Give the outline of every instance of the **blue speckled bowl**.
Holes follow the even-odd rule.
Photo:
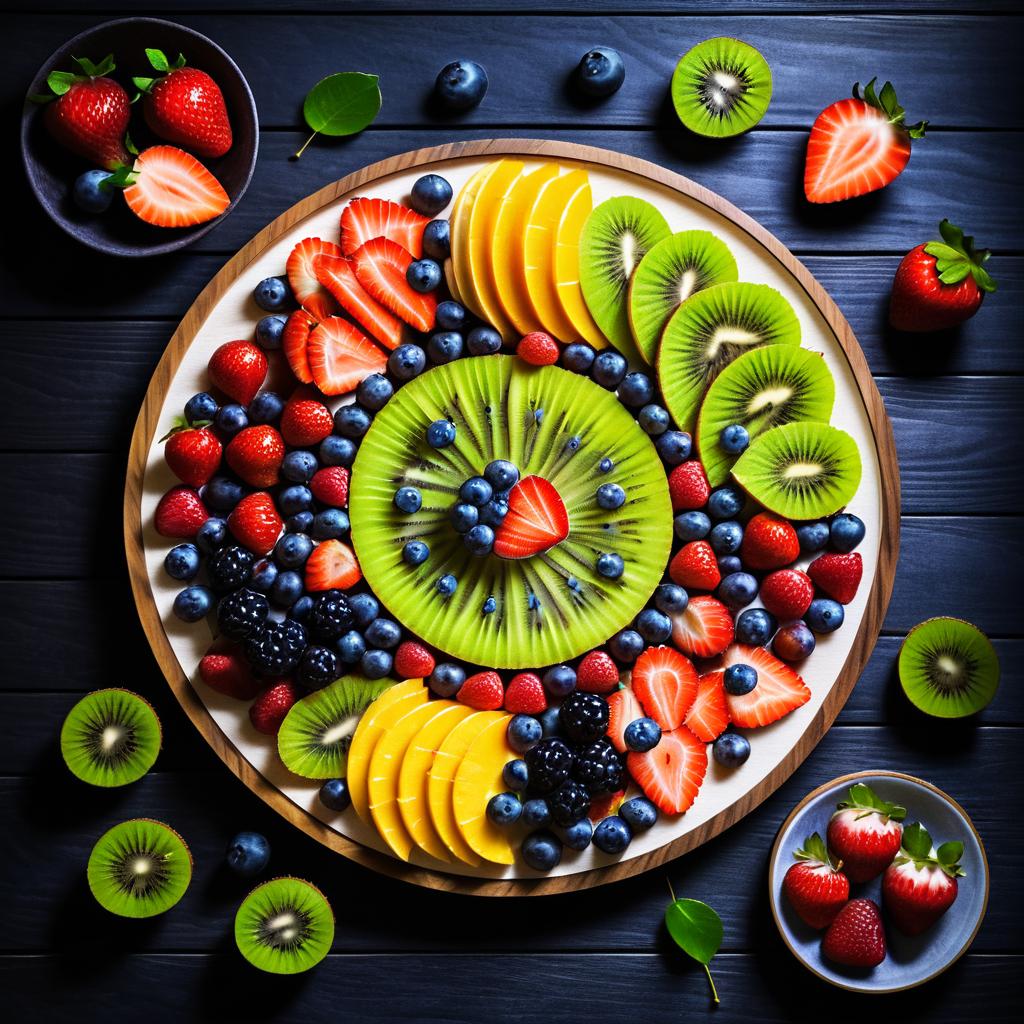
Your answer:
[[[952,798],[924,781],[900,773],[879,771],[845,775],[821,786],[802,800],[784,822],[772,850],[769,868],[769,895],[773,915],[784,942],[801,962],[816,975],[841,988],[866,993],[888,993],[918,986],[946,970],[969,948],[984,918],[989,893],[989,870],[982,842],[965,811]],[[887,958],[875,969],[848,968],[831,963],[821,955],[822,931],[814,931],[799,918],[781,892],[784,875],[794,861],[793,854],[815,830],[824,836],[831,815],[854,782],[865,782],[883,798],[908,808],[907,821],[920,820],[938,842],[957,839],[964,843],[963,870],[956,901],[931,929],[917,937],[905,937],[886,921]],[[851,885],[851,897],[870,897],[881,907],[881,876],[869,882]]]

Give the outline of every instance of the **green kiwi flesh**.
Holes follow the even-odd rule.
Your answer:
[[[182,838],[166,824],[150,819],[141,818],[123,822],[111,828],[97,842],[88,860],[87,873],[89,887],[98,903],[106,910],[116,915],[131,918],[146,918],[161,914],[177,904],[188,888],[192,872],[192,858]]]
[[[79,779],[89,784],[104,787],[114,787],[132,783],[146,774],[154,763],[160,751],[162,739],[161,726],[154,710],[146,700],[128,690],[112,688],[89,693],[76,703],[66,717],[61,730],[60,741],[62,755],[70,771]]]
[[[296,702],[288,712],[278,733],[278,750],[282,761],[290,771],[304,778],[323,779],[345,777],[348,750],[360,716],[372,702],[394,683],[389,679],[372,681],[356,676],[346,676]]]
[[[974,625],[956,618],[942,617],[927,620],[912,629],[902,644],[898,661],[898,672],[903,690],[912,704],[924,713],[938,718],[961,718],[973,714],[987,706],[995,695],[1000,679],[999,660],[991,641]]]
[[[747,43],[728,37],[717,37],[698,43],[680,59],[671,80],[671,95],[674,108],[682,124],[695,133],[706,137],[721,138],[734,136],[750,129],[760,122],[768,108],[772,94],[772,78],[771,69],[761,54]]]
[[[566,660],[595,647],[635,618],[660,581],[672,544],[672,517],[665,471],[651,441],[613,394],[587,379],[554,366],[533,368],[514,356],[465,358],[430,370],[401,388],[376,417],[360,446],[353,472],[349,506],[353,543],[366,580],[378,597],[407,628],[459,659],[496,668],[538,667]],[[462,483],[495,459],[506,459],[518,466],[521,477],[538,474],[556,487],[568,514],[571,532],[561,543],[534,557],[516,560],[471,555],[447,518]],[[456,426],[456,439],[449,447],[434,450],[425,443],[428,424],[444,417]],[[405,516],[394,507],[394,491],[403,484],[418,487],[424,500],[418,513]],[[618,483],[627,493],[626,503],[616,511],[601,510],[594,497],[602,483]],[[599,554],[617,552],[625,562],[625,573],[617,580],[604,579],[594,568]],[[431,553],[423,564],[412,568],[402,560],[402,545],[411,540],[426,541]],[[438,579],[449,573],[459,581],[455,593],[446,599],[435,589]],[[601,472],[599,462],[612,459],[612,471]],[[497,607],[488,614],[482,609],[491,596]]]
[[[773,427],[801,420],[828,422],[834,405],[835,383],[822,355],[795,346],[771,345],[744,352],[723,370],[709,388],[700,409],[696,435],[699,454],[710,484],[715,487],[725,483],[738,456],[731,455],[722,448],[719,436],[725,427],[735,424],[745,426],[752,440]]]
[[[252,891],[241,904],[236,914],[234,928],[236,944],[243,957],[252,965],[265,972],[284,975],[301,973],[319,964],[329,952],[334,939],[335,925],[333,912],[325,896],[308,882],[293,877],[281,877],[265,882]]]
[[[856,492],[860,482],[862,469],[858,448],[852,437],[843,431],[824,423],[794,422],[768,430],[755,439],[733,466],[733,476],[749,495],[772,513],[794,520],[809,520],[831,515],[845,507]]]
[[[689,230],[676,233],[660,241],[646,253],[630,279],[628,293],[628,314],[633,337],[641,354],[650,365],[654,363],[661,334],[668,319],[679,305],[697,291],[717,284],[737,281],[738,272],[735,260],[726,244],[709,231]]]

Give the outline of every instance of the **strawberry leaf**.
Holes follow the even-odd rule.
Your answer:
[[[81,77],[71,72],[57,71],[51,71],[47,77],[47,84],[55,95],[60,96],[66,94],[74,83],[81,80]]]
[[[672,901],[666,909],[664,917],[667,930],[674,941],[689,956],[703,965],[709,981],[714,1002],[718,1004],[719,1000],[709,966],[710,962],[721,946],[724,930],[720,916],[708,905],[700,901],[682,898],[677,899],[669,882]]]
[[[971,266],[971,272],[975,281],[981,290],[987,292],[993,292],[997,290],[997,286],[994,280],[982,266],[976,264]],[[990,254],[986,251],[982,258],[987,259]]]
[[[941,242],[930,242],[925,245],[924,251],[940,260],[961,261],[964,257],[963,252],[951,246]]]
[[[171,70],[171,66],[166,56],[163,51],[158,49],[146,48],[145,53],[150,65],[157,71],[166,73]]]
[[[970,272],[970,264],[965,260],[960,260],[946,268],[936,267],[940,270],[939,279],[943,284],[950,285],[958,284],[966,278]]]
[[[807,838],[802,847],[794,852],[794,857],[798,860],[817,862],[835,867],[833,862],[828,852],[826,844],[819,833],[815,832]]]
[[[936,858],[940,864],[945,868],[951,868],[957,866],[963,854],[963,844],[958,841],[950,841],[940,845],[936,852]]]
[[[904,828],[902,838],[902,848],[910,858],[916,861],[922,861],[928,859],[931,853],[932,843],[930,835],[921,823],[915,822]]]
[[[92,78],[100,77],[108,74],[114,70],[116,66],[114,61],[113,54],[109,54],[97,65],[87,58],[72,58],[75,63],[79,66],[83,75]]]
[[[331,75],[318,82],[306,97],[303,106],[303,115],[313,133],[293,157],[298,159],[317,133],[334,137],[346,136],[363,131],[376,117],[382,104],[378,76],[355,72],[345,72]]]
[[[141,93],[149,93],[157,80],[157,79],[149,77],[133,77],[132,82]]]
[[[838,810],[853,809],[862,811],[866,814],[876,812],[890,819],[900,821],[906,816],[906,809],[899,805],[888,802],[878,796],[870,787],[863,783],[857,783],[850,788],[847,800],[837,805]]]

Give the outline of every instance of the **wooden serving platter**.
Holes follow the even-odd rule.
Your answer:
[[[358,170],[297,203],[261,231],[227,263],[200,294],[173,335],[150,382],[132,437],[124,500],[125,545],[131,581],[142,624],[164,676],[181,705],[218,756],[252,790],[290,822],[335,851],[370,868],[430,888],[488,895],[543,895],[599,885],[649,870],[697,847],[740,820],[788,778],[827,731],[850,694],[874,647],[891,593],[898,552],[900,497],[899,474],[891,425],[865,359],[848,323],[822,286],[777,238],[720,196],[671,171],[627,155],[571,143],[510,139],[449,144],[405,153]],[[263,277],[281,273],[293,244],[309,234],[334,239],[343,202],[358,194],[401,200],[417,176],[430,170],[441,174],[458,190],[482,163],[504,156],[587,168],[596,203],[615,194],[637,195],[656,204],[674,230],[703,227],[724,239],[737,259],[740,279],[772,285],[790,301],[801,323],[803,347],[822,352],[837,382],[833,422],[856,438],[864,466],[863,480],[850,508],[867,523],[867,537],[859,549],[864,559],[864,581],[841,630],[823,638],[800,670],[813,693],[810,703],[773,725],[752,733],[752,758],[739,770],[725,773],[712,761],[696,804],[681,818],[663,818],[649,831],[637,836],[623,856],[614,859],[594,849],[566,856],[552,874],[540,876],[526,868],[440,866],[426,859],[404,863],[385,852],[380,840],[352,814],[330,815],[317,802],[318,783],[293,777],[278,760],[274,739],[258,734],[249,723],[246,705],[212,692],[197,678],[196,667],[211,638],[207,626],[181,624],[170,611],[176,589],[161,569],[168,544],[151,525],[157,500],[174,482],[157,442],[190,395],[205,388],[208,356],[224,341],[251,337],[259,313],[250,290]]]

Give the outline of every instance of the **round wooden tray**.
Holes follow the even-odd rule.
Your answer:
[[[297,203],[261,231],[226,264],[200,294],[173,335],[152,377],[132,436],[124,499],[125,546],[131,581],[141,621],[159,665],[178,701],[219,757],[254,792],[289,821],[335,851],[370,868],[430,888],[488,895],[544,895],[599,885],[649,870],[698,846],[740,820],[787,779],[827,731],[850,694],[871,653],[889,601],[898,552],[900,498],[899,475],[891,426],[865,359],[848,323],[822,286],[780,241],[726,200],[676,173],[624,154],[563,142],[510,139],[454,143],[405,153],[360,169]],[[823,639],[803,670],[814,695],[810,704],[753,737],[754,754],[742,770],[726,775],[712,766],[695,806],[682,818],[663,821],[636,839],[622,859],[614,860],[593,850],[564,861],[555,875],[535,877],[528,869],[444,869],[399,861],[376,846],[371,831],[347,820],[320,818],[314,784],[303,785],[280,766],[275,745],[250,729],[244,708],[189,680],[210,636],[198,627],[185,627],[168,614],[174,591],[158,570],[168,544],[152,531],[152,513],[158,496],[173,482],[154,443],[186,396],[203,387],[202,371],[215,345],[238,336],[250,336],[258,311],[247,295],[256,280],[281,271],[292,244],[307,233],[333,237],[342,199],[365,192],[399,200],[419,173],[429,169],[446,175],[457,189],[483,161],[504,156],[585,166],[591,173],[596,201],[622,190],[657,202],[674,228],[703,226],[723,235],[739,260],[741,279],[764,281],[784,291],[801,319],[805,346],[823,351],[838,384],[834,421],[859,439],[865,476],[852,507],[867,523],[864,585],[848,612],[848,628]]]

